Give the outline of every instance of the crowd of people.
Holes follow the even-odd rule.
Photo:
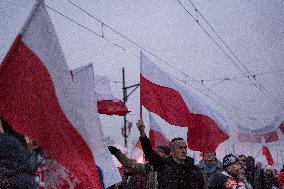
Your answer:
[[[215,152],[202,152],[203,158],[196,166],[193,158],[187,156],[187,142],[182,138],[173,138],[168,146],[159,146],[154,150],[149,139],[145,133],[145,126],[142,120],[138,120],[136,125],[140,132],[140,139],[145,158],[145,163],[139,163],[129,158],[114,146],[109,146],[110,153],[115,156],[122,165],[122,181],[108,188],[109,189],[238,189],[284,189],[284,164],[281,171],[278,172],[268,165],[264,167],[251,156],[241,155],[237,156],[229,154],[224,157],[222,162],[217,159]],[[2,117],[0,120],[0,189],[34,189],[38,188],[43,189],[47,188],[51,189],[80,188],[80,181],[76,178],[55,160],[47,156],[43,150],[30,139],[14,131],[10,125]]]
[[[158,146],[157,149],[153,149],[149,139],[145,133],[145,127],[143,121],[139,120],[137,126],[140,132],[140,139],[143,151],[145,155],[145,164],[138,163],[127,157],[118,149],[112,146],[108,146],[110,151],[118,160],[122,165],[124,169],[122,182],[111,187],[111,189],[278,189],[284,189],[284,164],[282,170],[278,173],[272,166],[266,165],[264,168],[260,162],[256,163],[253,157],[242,154],[237,157],[233,154],[229,154],[224,157],[222,162],[217,159],[215,152],[202,152],[203,158],[196,166],[194,163],[194,159],[187,156],[187,146],[186,141],[182,138],[175,138],[171,140],[169,148],[165,146]]]

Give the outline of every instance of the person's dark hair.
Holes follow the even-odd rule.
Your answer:
[[[246,158],[246,155],[242,154],[241,154],[237,157],[240,158]]]
[[[7,121],[1,116],[0,117],[0,118],[3,130],[5,134],[10,135],[14,137],[20,141],[25,147],[27,149],[28,146],[27,145],[24,135],[21,134],[16,132],[16,131],[13,130],[13,129]]]
[[[255,163],[255,159],[251,156],[247,156],[246,161],[249,162],[253,163],[254,164]]]
[[[179,137],[175,138],[173,138],[170,143],[172,144],[173,143],[176,141],[181,140],[185,140],[183,138]]]

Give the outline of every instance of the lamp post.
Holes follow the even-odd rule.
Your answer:
[[[125,86],[125,70],[126,69],[122,68],[123,85],[122,89],[123,91],[123,101],[125,105],[127,101],[129,96],[140,86],[140,83],[129,86]],[[127,139],[131,131],[132,126],[132,122],[128,122],[127,119],[126,115],[124,115],[124,125],[122,129],[121,134],[123,135],[124,139],[124,145],[126,149],[127,147]],[[128,95],[127,91],[128,89],[132,89],[132,90]]]

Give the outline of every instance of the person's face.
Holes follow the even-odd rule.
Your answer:
[[[273,174],[273,170],[269,169],[267,169],[267,171],[266,169],[264,173],[267,175],[272,175]]]
[[[257,162],[259,163],[256,163],[256,167],[259,169],[263,168],[262,167],[262,163],[261,162]]]
[[[187,151],[187,145],[185,141],[183,140],[178,140],[176,141],[175,141],[171,150],[171,153],[173,157],[179,160],[181,160],[181,161],[186,159]]]
[[[243,167],[246,165],[246,157],[244,156],[240,156],[238,159],[240,165]]]
[[[204,152],[204,158],[205,162],[214,162],[215,160],[215,152]]]
[[[227,167],[226,169],[229,174],[235,175],[239,175],[241,172],[241,167],[240,162],[236,162],[238,163],[235,163]]]

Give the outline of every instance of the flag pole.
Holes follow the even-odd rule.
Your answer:
[[[140,120],[142,120],[142,110],[141,97],[141,79],[140,80],[140,99],[139,103],[140,109]],[[140,79],[141,77],[142,69],[141,61],[142,63],[141,58],[142,51],[140,51]]]
[[[43,3],[45,2],[42,0],[36,0],[35,4],[34,5],[30,11],[28,17],[25,21],[22,27],[19,32],[20,35],[23,35],[24,34],[32,19],[39,6]]]

